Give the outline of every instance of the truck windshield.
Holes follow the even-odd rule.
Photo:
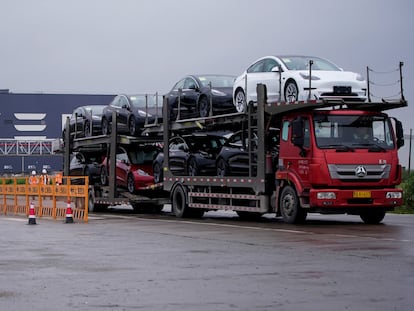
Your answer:
[[[376,151],[382,151],[394,148],[394,143],[392,127],[390,120],[384,116],[362,115],[333,115],[320,113],[314,116],[314,129],[317,146],[325,149],[329,148],[336,149],[341,149],[345,151],[360,148],[367,148]]]

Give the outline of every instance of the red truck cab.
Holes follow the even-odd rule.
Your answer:
[[[380,223],[387,212],[402,204],[402,190],[396,187],[401,183],[401,169],[397,152],[404,142],[401,122],[390,117],[386,114],[376,110],[326,109],[301,112],[293,112],[284,116],[281,121],[280,147],[279,151],[278,170],[276,171],[278,210],[286,222],[293,223],[303,221],[308,212],[358,214],[365,223]]]

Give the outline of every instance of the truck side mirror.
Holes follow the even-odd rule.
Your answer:
[[[298,117],[292,121],[292,135],[291,140],[293,144],[294,145],[302,149],[304,144],[304,123],[302,117]]]
[[[396,126],[396,131],[397,143],[397,147],[398,149],[404,146],[404,134],[402,124],[402,122],[396,119],[395,118]]]

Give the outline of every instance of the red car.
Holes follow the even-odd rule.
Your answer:
[[[116,186],[127,188],[130,193],[133,193],[138,191],[147,189],[147,187],[155,183],[152,171],[152,165],[154,154],[156,152],[155,148],[147,148],[152,146],[150,146],[146,146],[142,148],[137,148],[128,151],[123,148],[119,148],[116,155]],[[108,184],[108,174],[109,170],[107,157],[102,161],[101,170],[101,182],[104,186]]]

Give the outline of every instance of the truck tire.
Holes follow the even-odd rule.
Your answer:
[[[290,186],[285,186],[282,190],[280,197],[279,206],[280,211],[283,218],[284,222],[291,224],[298,223],[302,223],[306,220],[307,212],[303,210],[300,205],[298,197],[296,192],[294,188]]]
[[[88,198],[88,210],[89,212],[93,212],[97,211],[95,209],[95,199],[93,194],[92,191],[89,191]]]
[[[181,218],[189,217],[188,216],[189,212],[189,208],[187,202],[187,193],[182,185],[177,185],[173,190],[171,197],[172,209],[172,211],[176,217]]]
[[[379,224],[384,219],[386,212],[385,210],[373,210],[369,211],[363,212],[360,213],[360,217],[366,225],[367,224]]]

